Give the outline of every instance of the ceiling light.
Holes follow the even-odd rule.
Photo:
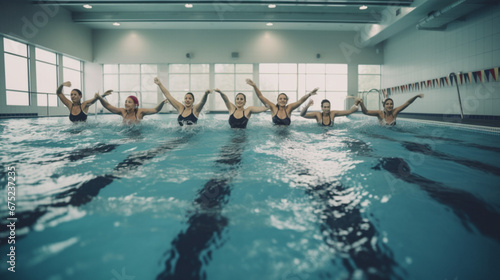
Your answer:
[[[186,6],[184,7],[189,8],[193,8],[193,4],[190,4],[188,3],[184,5]]]
[[[274,4],[270,4],[269,3],[268,8],[276,8],[276,5]]]
[[[114,21],[113,26],[120,26],[120,23],[116,22],[115,23]]]
[[[273,23],[269,22],[265,24],[267,25],[265,26],[273,26]]]
[[[368,7],[365,5],[363,5],[358,8],[361,10],[366,10]]]
[[[87,4],[86,4],[82,6],[86,9],[90,9],[93,7],[91,5]]]

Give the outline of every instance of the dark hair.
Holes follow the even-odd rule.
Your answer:
[[[186,95],[188,94],[192,96],[193,100],[193,104],[195,100],[194,94],[190,92],[187,92]]]
[[[75,91],[80,95],[78,96],[82,97],[82,92],[78,89],[74,88],[76,89],[71,90],[74,91]]]
[[[243,95],[245,103],[246,101],[246,95],[240,92],[241,93],[237,93],[235,96],[235,101],[236,99],[236,97],[239,95]]]
[[[393,103],[394,105],[394,101],[390,98],[385,98],[387,99],[383,100],[382,104],[383,102],[383,106],[385,106],[385,103],[389,100],[391,100]]]
[[[285,95],[287,101],[287,103],[289,99],[288,96],[284,93],[279,93],[277,98],[278,100],[280,95]],[[277,102],[276,106],[279,108],[279,106]]]
[[[328,103],[331,104],[329,100],[325,99],[321,101],[321,106],[322,108],[324,103]]]

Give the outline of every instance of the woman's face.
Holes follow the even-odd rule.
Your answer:
[[[280,94],[277,99],[278,105],[283,107],[286,106],[288,99],[286,95],[284,94]]]
[[[73,90],[72,92],[71,90],[70,97],[73,103],[74,102],[80,102],[81,98],[82,98],[78,93],[78,92]]]
[[[131,98],[127,98],[125,101],[125,108],[126,110],[135,109],[136,106],[134,102]]]
[[[244,106],[246,103],[245,98],[242,94],[238,94],[235,99],[235,105],[238,107],[244,107]]]
[[[184,100],[185,105],[188,107],[192,106],[193,103],[193,99],[192,95],[188,94],[186,94]]]
[[[393,106],[393,101],[391,100],[387,100],[384,104],[384,108],[387,112],[391,112],[393,110],[394,104]]]
[[[324,102],[322,106],[322,109],[323,113],[328,113],[330,112],[331,104],[328,102]]]

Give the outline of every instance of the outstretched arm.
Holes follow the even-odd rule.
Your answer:
[[[275,112],[277,109],[276,105],[263,96],[263,95],[255,83],[250,79],[246,79],[247,84],[253,87],[255,92],[257,96],[265,106],[270,108],[272,112]]]
[[[139,109],[140,113],[142,113],[143,117],[145,115],[157,114],[156,113],[160,112],[164,105],[165,104],[166,104],[169,102],[168,99],[163,100],[165,101],[160,102],[157,106],[153,108],[149,108]]]
[[[163,85],[160,80],[156,77],[155,76],[154,83],[158,85],[163,94],[173,107],[179,112],[182,110],[180,109],[184,109],[184,105],[175,99],[170,93]]]
[[[247,115],[249,117],[250,117],[252,113],[259,113],[264,112],[268,110],[269,110],[269,108],[264,106],[251,106],[246,109]]]
[[[394,114],[397,114],[405,109],[418,98],[423,98],[424,96],[424,94],[420,94],[413,97],[407,101],[402,105],[394,109]]]
[[[380,116],[381,112],[380,110],[367,110],[363,102],[363,100],[360,100],[359,104],[361,107],[363,114],[373,116]]]
[[[107,94],[105,94],[109,92],[107,92],[101,96],[97,92],[94,97],[98,99],[101,103],[103,107],[104,107],[109,111],[115,114],[119,114],[122,115],[124,109],[118,108],[111,105],[104,99],[103,100],[103,96],[109,95],[111,93]]]
[[[309,93],[305,95],[297,101],[293,103],[289,104],[290,110],[290,112],[294,110],[300,106],[303,103],[311,96],[317,94],[317,90],[320,88],[315,88],[314,90]]]
[[[316,113],[314,112],[307,113],[308,108],[314,104],[313,100],[311,99],[304,107],[301,111],[301,117],[303,117],[309,119],[316,118]]]
[[[204,95],[200,101],[194,108],[198,113],[202,110],[207,100],[208,96],[211,92],[211,90],[209,89],[207,89],[204,94]]]
[[[85,107],[83,108],[87,108],[94,104],[98,99],[98,98],[94,96],[94,98],[93,98],[82,103],[82,105]],[[110,93],[114,90],[110,90],[106,91],[103,95],[104,96],[108,96],[106,95],[112,94]]]
[[[361,100],[362,99],[358,98],[355,100],[355,104],[348,110],[338,111],[330,111],[336,116],[346,116],[351,114],[357,111],[358,111],[359,107],[357,106],[360,104]]]
[[[229,99],[220,89],[217,88],[213,90],[216,92],[218,92],[224,101],[229,113],[233,112],[235,108],[235,105],[232,104]]]
[[[67,81],[67,82],[62,83],[58,88],[56,92],[57,94],[57,95],[63,104],[70,109],[72,104],[72,102],[63,94],[62,90],[64,86],[69,87],[71,87],[71,82]]]

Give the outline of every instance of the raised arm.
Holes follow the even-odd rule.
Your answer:
[[[250,79],[246,79],[247,84],[253,87],[255,92],[257,96],[265,106],[270,108],[273,112],[277,110],[277,109],[276,105],[263,96],[263,95],[255,83]]]
[[[160,112],[164,105],[165,104],[166,104],[169,102],[168,99],[165,99],[165,100],[159,103],[156,107],[152,108],[147,108],[139,109],[139,112],[142,113],[143,117],[145,115],[157,114],[156,113]]]
[[[235,105],[231,103],[229,99],[220,89],[217,88],[213,90],[216,92],[218,92],[224,101],[229,113],[233,112],[235,109]]]
[[[351,114],[357,111],[358,111],[359,107],[357,106],[360,104],[361,100],[362,99],[358,98],[355,101],[355,103],[349,110],[335,111],[332,110],[331,113],[332,113],[336,116],[346,116]]]
[[[317,90],[320,88],[315,88],[309,93],[305,95],[297,101],[288,105],[290,109],[290,112],[294,110],[300,106],[303,103],[311,96],[317,94]]]
[[[381,112],[380,110],[367,110],[363,102],[363,100],[360,100],[359,104],[361,107],[363,114],[373,116],[380,116]]]
[[[411,104],[418,98],[423,98],[424,96],[424,94],[420,94],[413,97],[407,101],[402,105],[394,109],[394,114],[397,114],[405,109]]]
[[[85,107],[83,108],[87,108],[94,104],[98,99],[98,98],[94,96],[93,98],[82,103],[82,105]],[[106,91],[103,95],[104,96],[108,96],[106,95],[112,94],[110,93],[114,90],[110,90]]]
[[[72,105],[72,102],[64,95],[62,91],[64,86],[69,87],[71,87],[71,82],[67,81],[63,83],[62,83],[58,88],[56,92],[57,95],[63,104],[70,109]]]
[[[211,92],[211,90],[209,89],[207,89],[204,94],[202,98],[199,103],[195,106],[194,105],[194,110],[196,110],[199,114],[203,108],[207,100],[208,96]]]
[[[264,112],[268,110],[269,110],[269,108],[265,106],[250,106],[245,110],[246,112],[246,114],[249,118],[252,114],[253,113],[259,113]]]
[[[307,113],[308,108],[314,104],[313,100],[311,99],[304,107],[301,111],[301,117],[303,117],[309,119],[316,118],[316,112],[313,112]]]
[[[125,109],[115,107],[109,104],[103,97],[98,94],[100,93],[96,93],[94,97],[98,99],[101,102],[102,106],[112,113],[117,114],[123,115],[123,110]],[[110,94],[105,94],[109,92],[107,92],[102,96],[106,96]]]
[[[163,85],[160,80],[156,77],[155,76],[154,83],[158,85],[163,94],[173,107],[179,112],[183,109],[184,109],[184,105],[175,99],[170,93]]]

